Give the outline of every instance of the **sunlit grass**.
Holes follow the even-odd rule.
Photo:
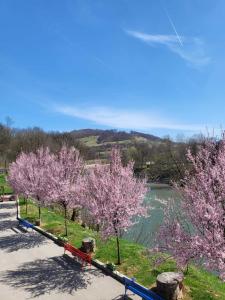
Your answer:
[[[3,189],[4,189],[4,194],[8,194],[12,193],[12,189],[11,188],[6,181],[5,176],[6,175],[2,174],[0,176],[0,194],[2,194],[3,193]]]

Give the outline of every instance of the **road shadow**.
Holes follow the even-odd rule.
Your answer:
[[[15,208],[15,202],[0,202],[0,212],[1,210],[2,209],[11,209]]]
[[[0,237],[0,249],[5,250],[7,251],[5,252],[12,252],[16,251],[20,249],[29,249],[40,246],[47,242],[46,238],[39,234],[35,233],[21,234],[23,233],[19,234],[15,234],[10,236],[6,236]]]
[[[25,291],[30,293],[31,297],[37,297],[49,293],[54,292],[72,294],[79,289],[86,289],[89,284],[91,284],[91,277],[87,270],[83,271],[78,263],[72,262],[71,264],[71,259],[66,255],[62,255],[64,256],[59,256],[41,260],[41,259],[31,262],[25,263],[21,265],[15,270],[10,270],[0,273],[0,283],[9,285],[14,288],[23,288]],[[66,300],[66,294],[64,298]]]
[[[0,220],[0,231],[4,231],[10,229],[14,227],[17,227],[18,225],[18,221],[16,220]]]
[[[8,218],[11,218],[17,215],[16,214],[15,212],[0,212],[0,220]]]

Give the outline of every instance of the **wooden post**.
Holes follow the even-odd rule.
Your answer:
[[[15,196],[16,206],[16,208],[17,220],[19,216],[19,198],[17,194]]]
[[[157,283],[157,293],[161,296],[166,300],[178,300],[183,299],[183,283],[184,276],[182,273],[170,272],[165,272],[158,275],[156,283]]]
[[[95,240],[94,238],[88,237],[90,238],[86,238],[82,240],[82,248],[81,246],[82,251],[86,253],[95,252],[96,245]]]

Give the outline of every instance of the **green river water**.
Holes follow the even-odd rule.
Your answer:
[[[127,231],[124,235],[125,238],[144,245],[150,247],[154,246],[154,242],[155,234],[163,221],[163,208],[171,198],[179,200],[179,196],[176,191],[173,190],[170,186],[166,185],[155,184],[149,186],[151,187],[150,192],[146,195],[146,204],[152,208],[149,211],[149,216],[146,218],[140,218],[136,224]]]

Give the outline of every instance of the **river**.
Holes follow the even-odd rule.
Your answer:
[[[154,240],[155,234],[163,221],[163,208],[171,198],[179,200],[179,196],[176,191],[167,185],[155,184],[150,185],[150,190],[146,196],[146,199],[145,199],[147,206],[152,207],[149,210],[149,216],[145,218],[143,217],[139,219],[137,224],[130,228],[123,236],[125,238],[148,247],[154,246]]]

